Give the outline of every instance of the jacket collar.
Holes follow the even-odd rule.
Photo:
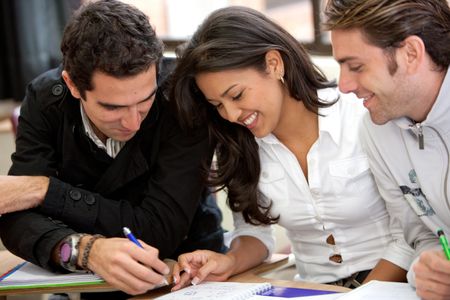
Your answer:
[[[156,124],[160,116],[162,101],[166,101],[163,95],[158,92],[154,103],[147,116],[141,125],[141,127],[134,137],[126,143],[117,156],[112,161],[109,167],[103,174],[95,186],[95,190],[102,194],[106,194],[111,193],[125,185],[149,170],[149,168],[146,157],[142,152],[141,146],[142,136],[149,129]],[[72,133],[80,132],[85,139],[90,139],[84,132],[78,101],[83,101],[74,98],[68,93],[60,106],[70,125]],[[104,159],[110,159],[105,151]]]
[[[450,68],[448,68],[444,80],[442,84],[437,98],[426,118],[421,124],[424,126],[429,126],[444,132],[450,131],[450,122],[448,122],[448,117],[450,110]],[[399,127],[403,129],[409,129],[414,123],[411,119],[404,117],[391,121]]]
[[[149,166],[146,157],[143,153],[141,148],[145,133],[157,122],[160,114],[161,105],[160,101],[165,101],[163,98],[159,97],[155,101],[149,113],[136,134],[131,140],[127,142],[99,181],[96,186],[96,190],[100,193],[110,193],[124,186],[138,177],[149,171]],[[112,177],[111,174],[115,174]]]

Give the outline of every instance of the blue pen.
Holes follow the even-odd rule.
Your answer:
[[[125,227],[123,227],[123,232],[126,237],[131,241],[138,246],[138,247],[143,248],[141,244],[139,242],[135,237],[129,228]]]
[[[129,228],[125,227],[123,227],[123,232],[126,237],[131,241],[138,246],[138,247],[143,248],[142,246],[133,234]],[[168,276],[169,275],[163,275],[164,277],[164,279],[162,283],[155,286],[155,288],[161,287],[164,286],[169,285]]]

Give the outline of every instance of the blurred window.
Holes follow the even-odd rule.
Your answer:
[[[157,34],[164,40],[169,51],[190,37],[197,28],[200,23],[206,18],[209,13],[216,9],[232,5],[240,5],[254,8],[262,12],[274,20],[287,30],[295,37],[305,45],[311,53],[322,55],[331,55],[331,49],[329,42],[328,33],[322,34],[318,31],[320,22],[319,18],[321,9],[321,0],[121,0],[134,5],[143,11],[150,17],[150,21],[155,27]]]

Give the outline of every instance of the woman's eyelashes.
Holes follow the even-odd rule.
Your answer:
[[[238,100],[242,97],[243,91],[242,91],[236,95],[232,97],[233,102],[234,101]]]
[[[349,66],[349,70],[352,72],[360,72],[362,68],[362,65],[358,65],[356,66]]]
[[[210,101],[208,101],[214,108],[219,109],[223,107],[223,106],[222,102]],[[231,100],[233,101],[237,101],[241,99],[243,95],[243,91],[239,92],[236,96],[230,96]]]

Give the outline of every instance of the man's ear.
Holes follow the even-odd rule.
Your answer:
[[[402,58],[406,64],[405,64],[407,72],[412,74],[416,73],[425,62],[426,58],[426,51],[424,43],[422,39],[415,35],[406,37],[403,44],[401,48]]]
[[[71,79],[69,73],[65,70],[63,70],[62,73],[62,77],[69,89],[73,97],[77,99],[81,99],[81,95],[79,91],[72,80]]]
[[[274,74],[275,78],[279,79],[284,76],[284,65],[280,52],[277,50],[270,50],[265,54],[267,72],[270,74]]]

